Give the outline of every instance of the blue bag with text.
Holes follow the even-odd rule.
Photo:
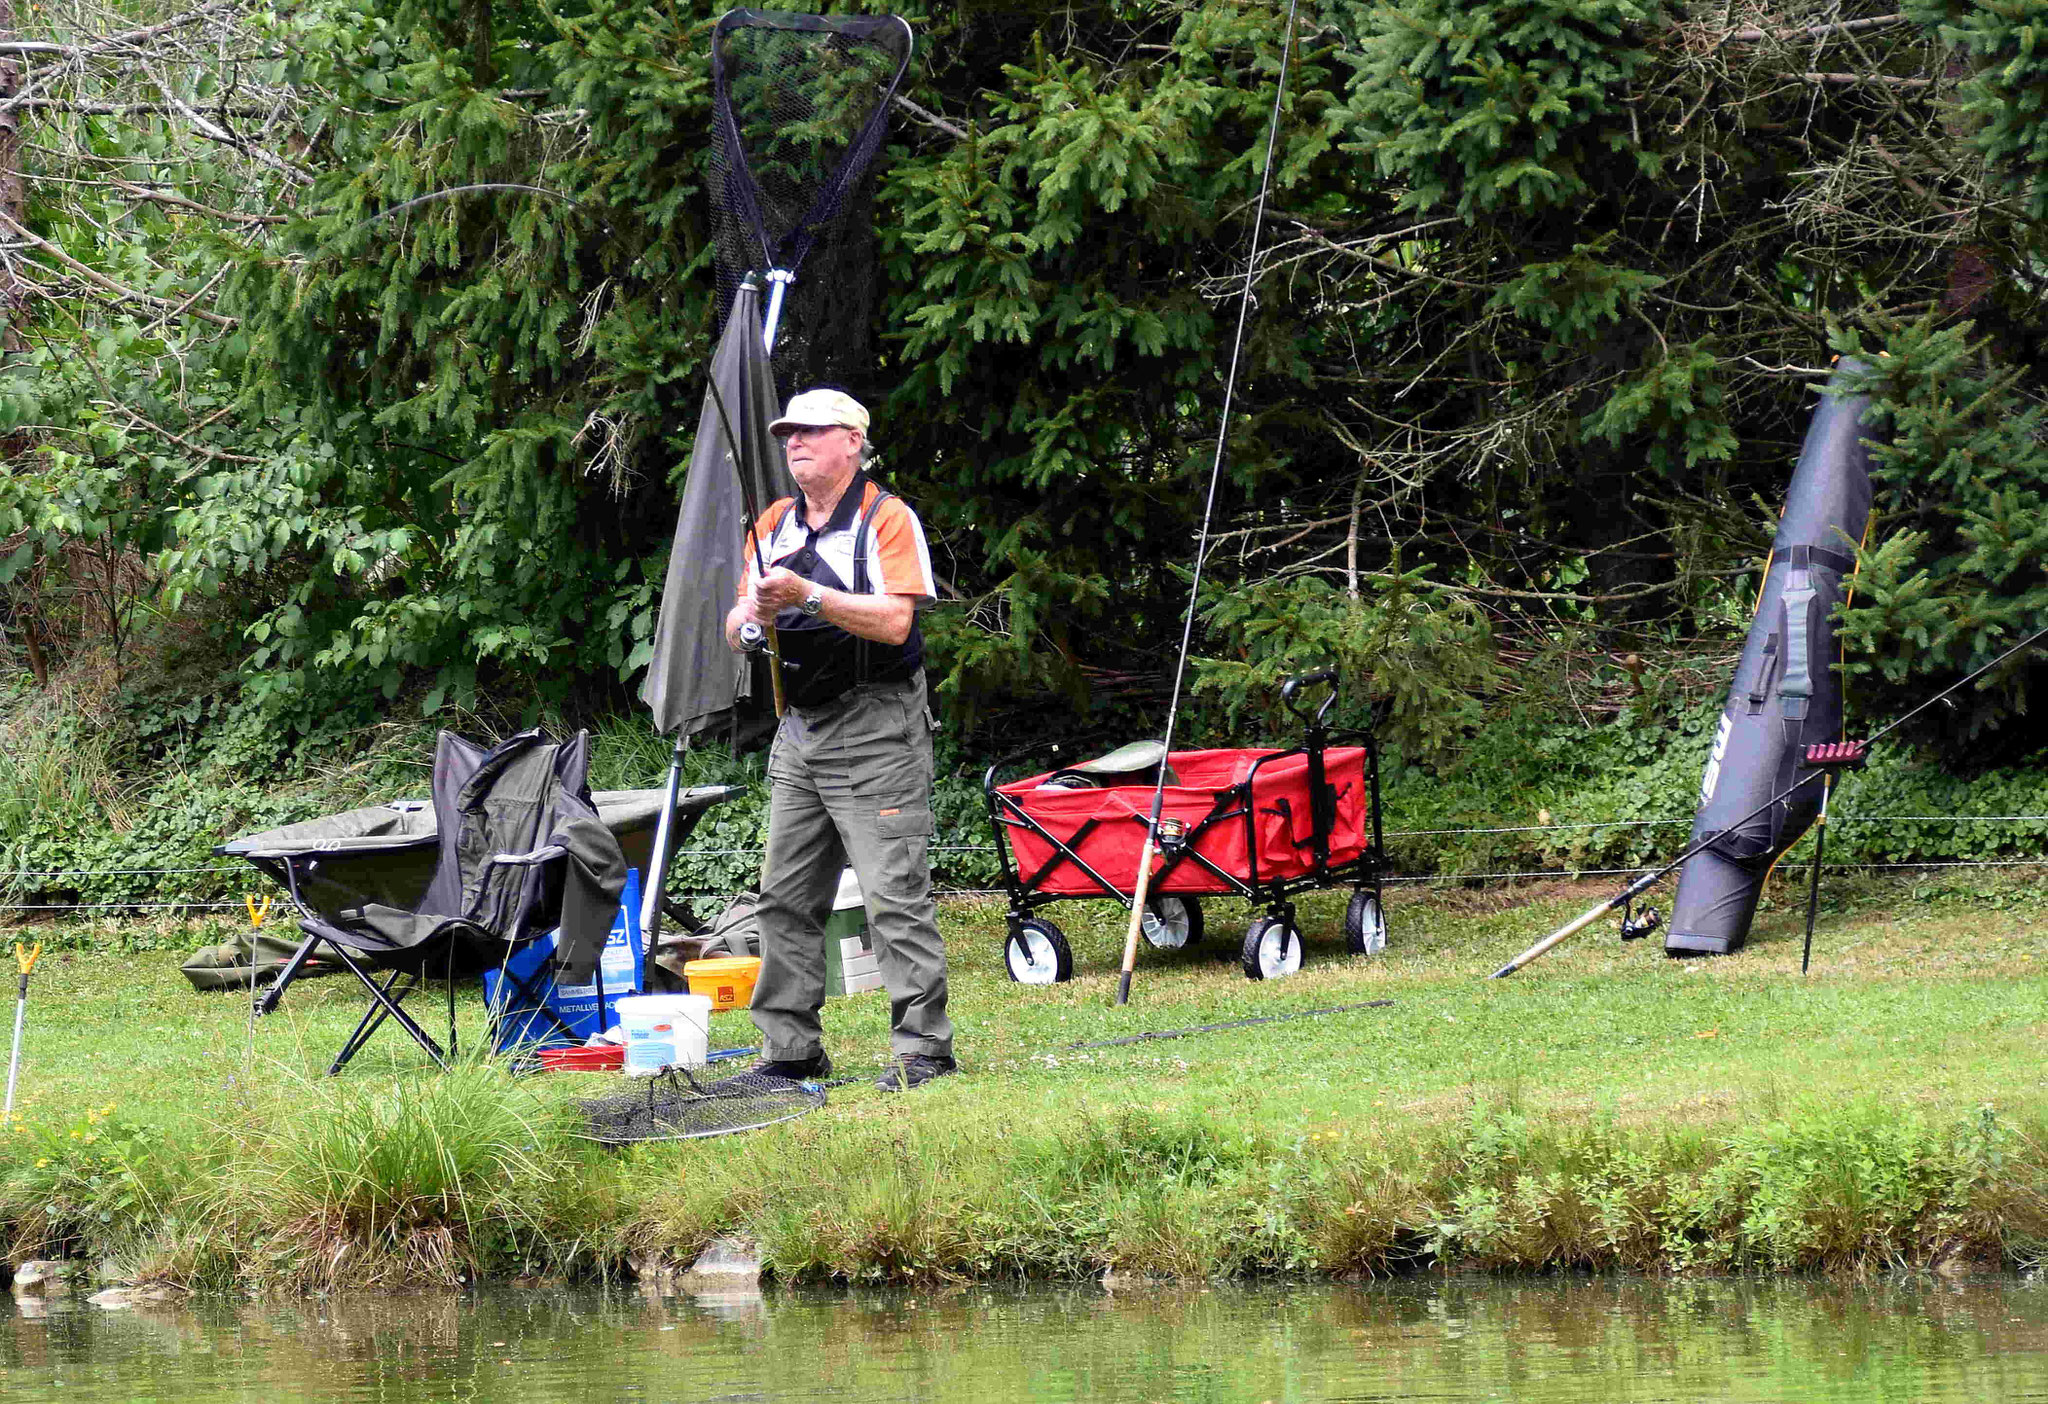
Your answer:
[[[564,985],[555,981],[553,960],[560,929],[549,932],[519,949],[500,969],[487,970],[483,975],[486,1004],[497,1013],[496,1053],[520,1046],[564,1046],[581,1043],[617,1023],[616,1000],[639,993],[645,988],[645,960],[640,927],[641,887],[637,869],[628,869],[620,906],[590,984]]]

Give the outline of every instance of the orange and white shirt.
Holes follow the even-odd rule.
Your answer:
[[[754,539],[758,537],[769,566],[785,565],[808,546],[836,579],[834,587],[856,593],[855,545],[861,518],[871,511],[865,552],[867,569],[866,594],[911,596],[920,611],[936,601],[936,585],[926,538],[916,513],[902,498],[894,496],[874,507],[885,491],[861,471],[842,496],[826,526],[812,534],[795,499],[783,498],[764,511],[746,543],[740,593],[744,595],[756,577]],[[792,565],[798,574],[817,579],[818,573]]]

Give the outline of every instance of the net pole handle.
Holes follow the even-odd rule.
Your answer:
[[[770,287],[769,300],[764,319],[763,340],[765,353],[772,355],[778,335],[782,309],[787,288],[794,281],[795,273],[786,270],[772,269],[766,275]]]
[[[1142,847],[1123,952],[1118,989],[1115,1003],[1120,1006],[1127,1003],[1134,970],[1141,924],[1147,898],[1154,852],[1154,829],[1148,825],[1145,841]]]

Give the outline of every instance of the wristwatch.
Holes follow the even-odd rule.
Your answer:
[[[800,612],[809,617],[816,617],[822,611],[823,595],[823,588],[815,585],[808,597],[799,606]]]

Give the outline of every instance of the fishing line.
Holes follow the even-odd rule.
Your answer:
[[[1128,1046],[1255,1026],[1367,1009],[1390,1007],[1397,1002],[1391,999],[1379,999],[1329,1007],[1310,1009],[1158,1031],[1148,1031],[1107,1040],[1077,1042],[1058,1046],[1058,1051],[1088,1050]]]
[[[1238,316],[1184,622],[1182,638],[1162,741],[1163,753],[1170,756],[1209,542],[1213,512],[1217,495],[1257,269],[1257,263],[1293,49],[1298,0],[1289,0],[1281,59],[1267,137],[1265,159],[1251,230]],[[1154,843],[1161,820],[1167,767],[1163,758],[1156,778],[1149,825],[1134,887],[1131,917],[1116,1003],[1127,1003]]]

